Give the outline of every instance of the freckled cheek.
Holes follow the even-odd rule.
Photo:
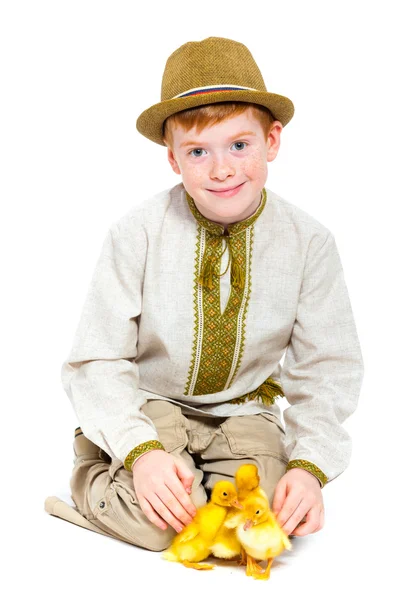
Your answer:
[[[204,173],[200,166],[191,166],[193,165],[187,166],[186,165],[181,169],[182,175],[193,186],[201,184],[204,178]]]
[[[244,174],[245,174],[253,179],[257,179],[261,177],[265,176],[267,168],[266,159],[265,162],[260,154],[254,154],[250,155],[242,165],[242,169]]]

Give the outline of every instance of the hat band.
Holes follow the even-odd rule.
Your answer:
[[[254,88],[229,84],[222,84],[215,86],[207,86],[195,88],[185,91],[175,96],[171,99],[181,98],[181,97],[197,95],[206,93],[226,91],[239,90],[244,90],[259,91]]]

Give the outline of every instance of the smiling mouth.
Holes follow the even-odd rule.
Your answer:
[[[244,182],[240,184],[239,184],[236,186],[228,188],[222,189],[215,189],[217,190],[210,189],[207,191],[218,192],[225,192],[233,190],[241,186]]]

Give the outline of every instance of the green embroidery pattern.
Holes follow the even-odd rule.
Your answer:
[[[322,488],[328,482],[328,478],[315,464],[305,460],[301,459],[296,459],[289,462],[287,466],[286,471],[287,471],[293,468],[301,468],[308,471],[314,475],[318,478],[320,482]]]
[[[132,466],[136,458],[145,453],[151,450],[157,450],[155,449],[165,450],[164,446],[157,440],[152,440],[143,443],[139,445],[129,452],[127,456],[124,461],[124,468],[129,471],[132,471]]]
[[[195,256],[194,297],[194,338],[191,362],[184,395],[202,395],[216,393],[230,387],[240,366],[244,349],[246,328],[246,320],[251,290],[251,270],[254,233],[254,223],[266,204],[266,192],[264,188],[260,206],[254,215],[243,221],[227,226],[233,260],[244,275],[244,286],[231,284],[230,296],[223,313],[220,308],[220,285],[219,276],[221,269],[221,257],[225,242],[223,234],[224,227],[205,218],[198,210],[192,198],[186,193],[189,206],[198,222],[198,230]],[[198,281],[202,266],[206,261],[213,263],[214,268],[210,271],[211,285],[201,285]]]

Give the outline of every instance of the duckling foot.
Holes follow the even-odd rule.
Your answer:
[[[181,562],[185,567],[190,568],[192,568],[198,570],[210,570],[214,569],[214,565],[213,565],[206,563],[196,563],[185,560]]]
[[[236,563],[240,566],[246,566],[247,564],[247,557],[246,553],[242,547],[241,552],[241,559]]]
[[[273,560],[271,557],[268,561],[267,566],[264,572],[263,573],[259,573],[253,572],[253,577],[254,579],[267,580],[270,578],[270,571]]]
[[[247,560],[246,575],[249,576],[257,576],[262,570],[262,568],[256,563],[255,559],[254,559],[248,555],[247,556]]]
[[[241,559],[236,563],[240,566],[247,566],[247,555],[246,553],[242,548],[241,553]],[[255,561],[253,561],[253,568],[257,571],[262,572],[263,570],[263,568]]]

